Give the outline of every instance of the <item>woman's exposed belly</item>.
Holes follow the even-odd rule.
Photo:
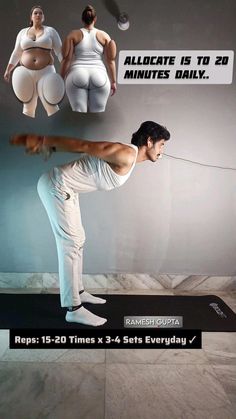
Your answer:
[[[31,48],[27,50],[23,51],[21,58],[21,65],[31,70],[39,70],[44,68],[48,65],[52,65],[54,62],[54,60],[51,54],[51,51],[49,50],[44,49],[35,47],[36,48]]]

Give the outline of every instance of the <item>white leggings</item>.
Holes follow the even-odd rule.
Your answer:
[[[19,66],[14,70],[12,78],[12,84],[14,92],[17,97],[23,104],[23,113],[28,116],[35,117],[35,112],[37,105],[38,96],[39,97],[49,117],[60,109],[57,105],[62,99],[64,95],[64,82],[60,75],[56,73],[55,67],[53,65],[49,65],[41,70],[30,70],[23,66]]]
[[[83,247],[85,240],[85,235],[81,220],[81,218],[78,195],[71,190],[63,188],[55,187],[50,178],[49,174],[47,173],[41,176],[38,182],[38,191],[39,195],[48,215],[56,241],[58,255],[61,307],[79,306],[81,303],[79,292],[83,291],[82,274],[83,252]]]
[[[82,112],[104,112],[110,92],[110,82],[105,68],[99,67],[83,67],[73,64],[71,68],[65,83],[66,87],[66,91],[71,107],[73,111]]]

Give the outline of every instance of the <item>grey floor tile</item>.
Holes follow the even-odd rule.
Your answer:
[[[0,417],[6,419],[104,419],[104,392],[105,368],[103,364],[89,365],[69,364],[61,365],[53,363],[47,364],[7,363],[0,362]]]
[[[64,354],[57,358],[56,362],[66,363],[69,362],[77,362],[85,364],[88,363],[105,363],[105,349],[92,349],[88,348],[90,349],[71,349],[67,350]]]
[[[222,386],[219,382],[211,366],[195,365],[182,365],[180,366],[172,365],[170,369],[165,366],[156,365],[124,364],[107,365],[106,372],[106,419],[174,419],[235,419],[234,413],[230,402]]]
[[[0,358],[0,361],[5,362],[20,362],[47,363],[49,362],[66,363],[72,362],[77,363],[105,363],[105,349],[9,349],[8,344],[4,352]]]
[[[236,416],[236,365],[214,365],[213,368],[227,395],[227,396],[235,408],[235,418]]]
[[[9,346],[9,331],[5,329],[1,329],[0,332],[0,360],[1,362],[1,358],[5,355],[3,354],[8,350]]]
[[[110,349],[106,349],[106,363],[113,363],[148,364],[156,364],[160,365],[175,364],[208,364],[209,362],[207,357],[204,351],[200,349],[185,350],[173,349]]]
[[[236,332],[213,332],[215,333],[204,332],[202,336],[202,346],[208,359],[210,364],[214,365],[223,364],[228,365],[226,364],[236,365]]]

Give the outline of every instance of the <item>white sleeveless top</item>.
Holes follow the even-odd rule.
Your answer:
[[[95,28],[89,31],[83,28],[80,28],[83,34],[83,38],[74,48],[74,57],[71,65],[86,66],[86,67],[95,66],[105,67],[103,63],[102,58],[104,48],[97,39],[96,35],[98,30]]]
[[[96,157],[83,154],[79,159],[64,165],[54,167],[49,174],[54,185],[59,188],[65,189],[69,188],[75,192],[84,193],[99,190],[108,191],[121,186],[127,181],[131,174],[136,163],[138,151],[138,147],[132,144],[126,144],[135,149],[136,155],[132,166],[126,175],[117,175],[107,162]]]

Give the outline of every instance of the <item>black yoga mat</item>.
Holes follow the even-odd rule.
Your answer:
[[[213,295],[199,296],[134,295],[107,294],[99,296],[107,299],[107,304],[98,305],[84,304],[85,307],[94,313],[108,319],[107,323],[99,327],[103,329],[124,329],[124,316],[183,316],[183,329],[198,329],[204,331],[229,331],[231,332],[236,331],[236,314],[218,297]],[[61,329],[65,328],[91,329],[93,327],[72,323],[67,323],[65,320],[66,309],[61,309],[59,295],[51,294],[6,294],[2,293],[0,296],[0,329],[9,329],[13,328],[32,329],[42,328],[49,329]]]

